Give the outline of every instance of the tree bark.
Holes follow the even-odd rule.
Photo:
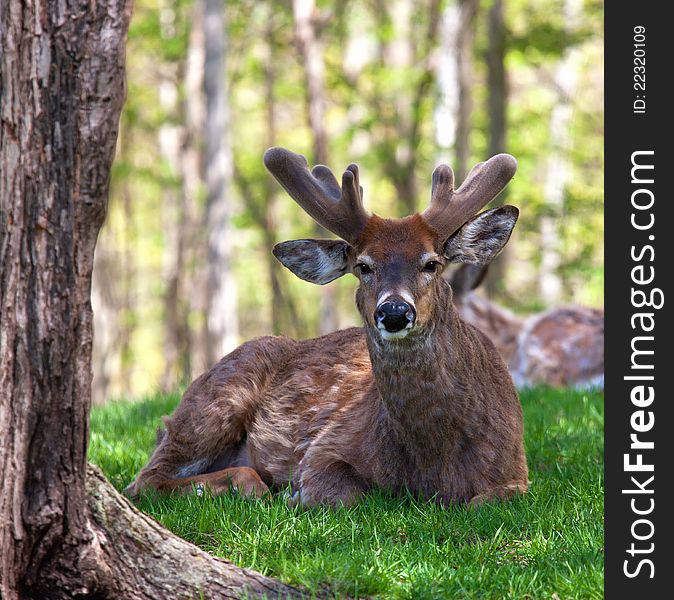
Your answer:
[[[171,533],[128,503],[105,479],[97,467],[90,466],[87,475],[88,510],[91,540],[86,552],[80,552],[79,571],[83,574],[81,588],[90,597],[106,589],[109,598],[119,599],[124,598],[191,599],[201,597],[209,599],[255,597],[301,598],[301,591],[250,571],[236,567],[231,562],[213,557]]]
[[[105,214],[110,170],[123,98],[124,41],[130,10],[126,3],[108,1],[92,7],[85,4],[39,6],[12,1],[3,5],[3,33],[0,52],[2,87],[0,137],[1,263],[0,429],[5,433],[0,444],[1,499],[0,504],[2,596],[6,599],[16,597],[19,590],[57,589],[57,563],[73,559],[73,550],[88,542],[86,518],[81,509],[86,503],[84,484],[91,384],[92,316],[90,306],[91,275],[96,238]]]
[[[211,557],[171,535],[139,513],[94,470],[87,471],[86,459],[91,395],[92,315],[90,301],[94,246],[106,212],[110,171],[124,95],[124,47],[131,9],[129,0],[102,0],[98,2],[30,3],[11,0],[0,5],[3,30],[0,39],[0,394],[0,562],[0,596],[5,600],[24,598],[170,598],[266,596],[298,597],[298,591]]]

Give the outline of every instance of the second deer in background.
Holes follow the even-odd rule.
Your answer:
[[[562,306],[524,317],[517,316],[507,309],[474,292],[484,278],[489,266],[464,264],[447,276],[454,292],[454,301],[463,320],[477,327],[489,336],[506,362],[516,385],[520,387],[539,385],[549,385],[553,387],[604,387],[604,310],[576,305]]]

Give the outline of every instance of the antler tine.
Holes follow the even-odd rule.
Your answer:
[[[442,237],[447,238],[464,224],[482,208],[497,196],[514,175],[517,168],[517,160],[509,154],[498,154],[486,161],[478,164],[474,167],[458,190],[453,189],[454,178],[451,168],[444,164],[438,166],[433,173],[431,204],[421,215]]]
[[[358,167],[354,164],[349,165],[343,175],[341,188],[329,168],[323,165],[316,165],[310,173],[305,157],[280,147],[268,148],[264,155],[264,165],[292,198],[318,223],[350,243],[356,243],[369,218],[362,202],[362,189],[359,184]]]

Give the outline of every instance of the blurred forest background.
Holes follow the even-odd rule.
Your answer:
[[[267,146],[282,145],[305,155],[311,164],[324,163],[339,175],[349,162],[359,163],[367,208],[383,216],[402,216],[425,208],[429,200],[431,171],[440,162],[449,162],[460,182],[472,165],[505,150],[519,159],[519,173],[497,201],[515,204],[522,212],[510,245],[491,270],[484,293],[516,312],[527,313],[562,303],[603,305],[603,3],[598,0],[136,0],[127,49],[128,98],[122,117],[107,220],[96,250],[93,292],[95,316],[94,401],[171,389],[194,378],[241,342],[268,333],[305,337],[360,323],[353,301],[356,279],[348,276],[322,288],[295,279],[270,254],[274,243],[292,238],[325,236],[265,172],[261,157]]]

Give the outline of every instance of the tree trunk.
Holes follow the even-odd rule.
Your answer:
[[[473,108],[473,58],[476,18],[480,0],[457,0],[457,3],[448,3],[442,11],[439,28],[439,53],[436,77],[438,84],[439,99],[434,112],[436,139],[440,152],[439,161],[450,162],[454,171],[456,181],[460,184],[465,177],[470,156],[471,119]],[[450,160],[449,149],[454,146],[454,159]]]
[[[229,109],[227,91],[224,5],[222,0],[204,0],[204,92],[206,108],[204,129],[205,147],[204,168],[207,199],[204,225],[208,235],[207,290],[207,306],[206,321],[208,333],[208,361],[211,366],[238,345],[238,319],[236,286],[232,268],[232,243],[231,228],[232,204],[231,183],[233,176],[233,162],[229,131]]]
[[[389,145],[387,154],[391,159],[385,169],[396,190],[396,199],[402,208],[402,214],[416,213],[418,189],[415,170],[416,164],[416,141],[413,137],[414,119],[414,91],[410,86],[398,86],[393,96],[384,100],[390,103],[393,110],[389,113],[392,117],[389,130],[393,135],[385,142]],[[380,0],[376,7],[380,24],[379,29],[384,30],[383,24],[388,22],[392,35],[382,41],[381,50],[382,66],[392,70],[396,76],[409,77],[417,58],[415,51],[413,22],[414,4],[411,0],[396,0],[392,2],[384,2]]]
[[[303,596],[300,590],[280,583],[251,571],[239,568],[226,560],[215,558],[171,533],[128,503],[105,479],[97,467],[89,466],[86,481],[89,523],[91,540],[86,552],[80,551],[78,569],[82,575],[78,591],[85,591],[84,595],[117,599],[155,598],[172,600],[202,598],[212,599],[262,597],[267,598],[299,598]]]
[[[173,391],[178,384],[189,381],[191,374],[190,366],[191,344],[188,321],[189,309],[186,300],[189,296],[190,287],[187,281],[187,246],[189,242],[190,219],[186,209],[186,199],[181,179],[182,156],[184,144],[185,127],[178,123],[184,123],[183,104],[179,100],[179,84],[185,71],[185,65],[181,62],[159,64],[160,77],[159,86],[159,102],[164,114],[164,121],[159,129],[159,150],[170,171],[170,180],[162,188],[162,227],[165,237],[163,256],[164,306],[164,331],[163,350],[164,368],[161,380],[161,389],[166,392]],[[178,16],[172,5],[164,3],[160,10],[162,15],[160,29],[162,41],[170,41],[176,37],[176,23]]]
[[[539,293],[546,304],[555,304],[560,301],[562,294],[562,281],[559,269],[561,262],[561,243],[559,225],[563,210],[565,188],[570,174],[571,166],[568,158],[569,128],[573,110],[573,99],[576,91],[578,78],[578,49],[573,46],[565,51],[557,67],[554,79],[556,88],[559,92],[559,98],[551,113],[549,129],[550,133],[550,152],[547,158],[544,189],[544,201],[545,207],[540,222],[540,234],[541,262],[539,276]],[[582,0],[566,0],[564,4],[565,20],[565,29],[570,35],[575,29],[582,13]]]
[[[375,94],[370,100],[377,113],[377,118],[383,129],[377,144],[379,152],[384,158],[384,172],[396,189],[396,199],[402,208],[401,213],[407,215],[416,212],[418,200],[417,170],[418,158],[417,153],[421,140],[424,115],[423,107],[431,92],[435,79],[435,68],[434,53],[441,21],[441,1],[431,0],[420,7],[407,0],[398,0],[392,3],[376,0],[375,7],[379,33],[379,53],[380,66],[383,70],[390,69],[396,74],[396,78],[403,74],[404,80],[413,77],[414,83],[397,87],[392,98],[388,97],[375,85]],[[396,32],[391,36],[383,36],[382,32],[389,30]],[[417,17],[421,12],[426,13],[424,20]]]
[[[322,46],[317,38],[315,26],[316,8],[314,0],[293,0],[293,11],[295,23],[295,35],[305,69],[307,115],[312,137],[313,164],[329,165],[327,133],[325,126],[325,70]],[[334,286],[323,286],[319,291],[321,298],[319,321],[319,333],[322,335],[339,329],[339,323]],[[329,237],[328,231],[316,224],[315,229],[316,237]]]
[[[487,51],[488,83],[488,99],[489,133],[488,140],[490,156],[506,151],[507,112],[507,84],[505,66],[506,43],[503,0],[494,0],[488,14],[488,47]],[[485,288],[488,296],[493,297],[504,288],[503,281],[505,276],[509,254],[512,250],[512,243],[495,259],[491,265],[485,281]],[[502,205],[505,201],[507,196],[507,188],[499,196],[490,206]]]
[[[278,241],[276,211],[278,185],[270,177],[265,177],[265,196],[258,224],[263,228],[271,293],[271,330],[274,335],[293,335],[299,338],[303,338],[304,330],[289,292],[284,294],[282,286],[281,264],[272,253],[271,249]],[[276,25],[272,7],[270,9],[265,30],[266,56],[264,71],[264,84],[267,128],[266,126],[266,148],[275,146],[277,141],[276,98],[274,88],[277,77],[275,58],[277,49],[275,29]]]
[[[283,289],[283,280],[281,264],[271,252],[271,248],[279,241],[276,214],[277,194],[278,187],[273,178],[266,176],[245,177],[240,171],[236,171],[236,179],[249,212],[263,236],[271,296],[270,309],[270,328],[273,335],[290,335],[300,338],[304,337],[305,332],[293,301],[291,293]],[[278,46],[276,39],[278,24],[274,15],[273,7],[269,5],[264,33],[264,51],[263,65],[266,120],[264,147],[268,148],[277,145],[277,129],[275,84],[277,76],[276,61]]]
[[[10,0],[2,4],[3,35],[0,39],[0,242],[0,436],[0,596],[5,600],[24,598],[192,598],[201,596],[219,598],[261,594],[298,597],[298,591],[213,558],[176,538],[139,513],[94,470],[87,471],[86,458],[91,397],[92,316],[90,300],[94,247],[107,207],[109,178],[124,93],[124,47],[130,14],[130,2],[121,0],[45,5]]]
[[[205,113],[204,88],[205,45],[204,40],[204,2],[195,2],[189,11],[191,22],[184,77],[184,90],[183,103],[184,127],[183,146],[180,153],[181,173],[186,219],[190,223],[187,245],[189,249],[186,259],[189,264],[189,281],[191,288],[187,297],[187,312],[199,317],[198,322],[190,330],[190,379],[194,380],[211,366],[207,325],[206,321],[207,307],[207,239],[202,226],[204,219],[203,203],[199,200],[204,189],[202,175],[203,150],[201,142],[203,137]]]
[[[471,118],[473,107],[473,97],[472,93],[473,85],[473,57],[476,17],[479,4],[479,0],[459,0],[459,21],[456,39],[456,67],[458,95],[457,118],[456,116],[455,172],[457,181],[462,182],[467,174],[470,157],[470,142]]]
[[[115,285],[119,280],[119,274],[115,268],[118,263],[109,250],[100,242],[95,253],[91,300],[94,311],[93,332],[93,360],[92,403],[97,404],[103,404],[108,398],[110,393],[118,392],[109,388],[116,375],[115,365],[119,358],[119,313]]]
[[[458,78],[457,73],[456,40],[459,23],[459,6],[453,2],[448,2],[442,10],[439,29],[438,57],[436,63],[437,99],[434,108],[433,116],[435,132],[435,138],[438,151],[436,162],[454,164],[451,149],[455,148],[457,127],[456,118],[458,108],[459,96],[456,83]]]
[[[131,389],[132,373],[130,357],[134,323],[131,316],[136,304],[134,289],[136,268],[133,241],[135,237],[131,207],[132,195],[128,178],[125,177],[118,188],[117,200],[121,205],[121,226],[118,230],[109,226],[102,231],[97,243],[92,281],[92,304],[94,311],[94,327],[93,348],[94,375],[92,386],[92,400],[94,404],[101,404],[111,397],[127,396]],[[131,160],[130,150],[132,145],[131,127],[122,116],[117,149],[118,161],[128,166]]]

